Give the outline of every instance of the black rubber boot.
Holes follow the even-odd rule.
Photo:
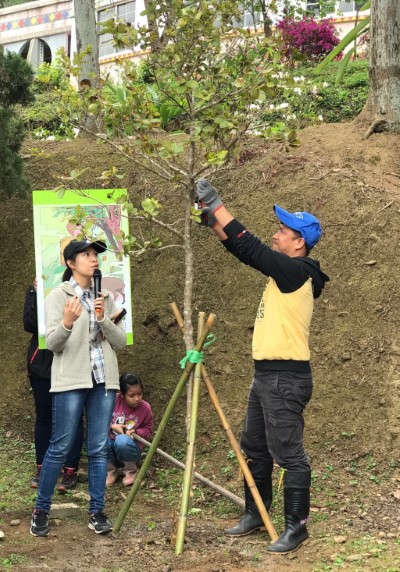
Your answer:
[[[245,502],[245,512],[238,524],[231,528],[225,530],[225,534],[232,537],[240,537],[248,535],[263,528],[264,524],[250,490],[245,479],[244,480]],[[256,484],[259,493],[268,512],[272,502],[272,472],[273,464],[267,466],[263,465],[262,467],[256,465],[250,461],[248,465]],[[263,474],[262,479],[260,473]]]
[[[310,495],[311,472],[285,472],[284,496],[285,530],[278,539],[267,548],[268,552],[279,554],[287,554],[298,549],[309,536],[306,526],[306,522],[308,518],[310,509]]]

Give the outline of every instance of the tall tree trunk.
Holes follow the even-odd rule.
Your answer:
[[[370,33],[371,37],[370,50],[370,63],[369,68],[370,88],[368,100],[360,117],[363,121],[368,120],[370,126],[366,134],[368,137],[372,132],[389,131],[400,132],[400,0],[372,0],[371,7],[371,24]]]
[[[272,30],[272,20],[269,14],[269,6],[267,6],[267,4],[265,0],[261,0],[260,2],[260,6],[261,12],[263,19],[263,28],[265,37],[268,38],[271,36]]]
[[[150,49],[153,54],[158,53],[162,50],[168,39],[168,32],[174,28],[177,18],[175,11],[172,5],[169,6],[164,15],[165,19],[162,27],[160,27],[154,12],[154,3],[150,0],[144,0],[145,9],[147,13],[147,24],[150,40]]]
[[[91,46],[91,52],[85,56],[84,60],[81,65],[78,81],[79,89],[95,88],[99,86],[100,73],[99,60],[98,39],[96,31],[96,19],[95,0],[74,0],[77,52],[82,52],[87,46]],[[90,131],[96,130],[96,122],[93,116],[88,115],[85,122],[85,128]],[[86,131],[81,131],[79,135],[84,135]]]

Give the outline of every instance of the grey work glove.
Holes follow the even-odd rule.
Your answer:
[[[210,208],[211,207],[205,207],[201,209],[201,225],[210,227],[211,228],[212,228],[219,223],[218,222],[215,216],[212,212]]]
[[[223,203],[219,197],[218,192],[206,179],[200,179],[197,183],[196,193],[199,199],[200,203],[204,203],[204,206],[208,207],[211,213],[214,213]]]

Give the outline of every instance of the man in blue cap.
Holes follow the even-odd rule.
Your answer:
[[[313,387],[308,339],[314,299],[319,297],[329,277],[321,271],[319,263],[307,255],[320,239],[323,230],[317,218],[306,212],[290,213],[275,204],[274,211],[280,223],[270,247],[263,243],[228,212],[213,185],[203,179],[197,183],[197,194],[202,207],[202,218],[204,223],[211,227],[226,249],[241,261],[269,277],[256,316],[253,338],[254,377],[250,391],[241,445],[248,459],[248,465],[267,510],[272,503],[272,473],[274,461],[284,469],[284,498],[285,530],[278,539],[267,548],[270,553],[286,554],[298,548],[309,537],[306,525],[310,508],[311,467],[303,444],[304,421],[303,411],[311,397]],[[225,531],[231,537],[245,536],[263,527],[263,521],[245,481],[245,512],[237,525]]]

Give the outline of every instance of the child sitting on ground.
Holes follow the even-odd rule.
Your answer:
[[[150,404],[143,400],[144,387],[139,377],[133,373],[125,373],[120,378],[120,391],[117,395],[111,422],[108,443],[108,460],[106,485],[111,486],[116,482],[118,474],[118,467],[122,467],[124,476],[122,481],[125,486],[132,485],[135,481],[137,470],[136,462],[140,460],[143,444],[134,440],[135,433],[141,437],[149,440],[153,431],[153,415]]]

